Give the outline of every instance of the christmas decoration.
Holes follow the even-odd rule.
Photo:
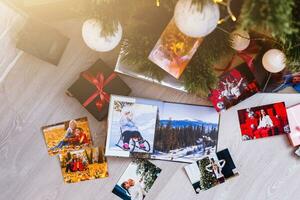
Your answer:
[[[272,73],[276,73],[282,71],[285,67],[286,66],[285,61],[286,60],[285,56],[283,52],[277,49],[271,49],[266,52],[263,57],[262,60],[263,65],[266,70]]]
[[[110,94],[128,95],[131,91],[129,87],[113,72],[113,70],[100,59],[89,68],[80,74],[80,76],[68,89],[67,94],[72,97],[75,97],[95,118],[100,121],[107,115],[109,106],[109,102]]]
[[[200,2],[200,1],[196,4],[191,0],[179,0],[175,7],[174,16],[175,22],[180,31],[188,36],[193,37],[202,37],[207,35],[213,31],[216,27],[218,23],[220,16],[218,5],[210,1],[204,1]]]
[[[299,17],[300,3],[294,0],[289,0],[285,1],[275,0],[271,2],[267,0],[246,0],[243,2],[236,2],[217,0],[197,0],[141,1],[133,0],[129,1],[115,0],[89,0],[82,15],[91,18],[96,18],[102,27],[101,35],[105,37],[111,35],[117,31],[119,22],[126,25],[126,31],[124,31],[124,38],[120,55],[122,58],[122,62],[137,72],[142,73],[156,80],[163,80],[167,73],[156,65],[147,59],[148,56],[170,19],[174,16],[176,24],[180,30],[187,34],[181,27],[178,22],[177,17],[191,17],[200,16],[199,13],[203,14],[214,7],[218,7],[216,3],[221,6],[218,8],[219,14],[218,28],[212,29],[218,25],[209,22],[216,12],[210,12],[202,21],[205,28],[203,33],[212,32],[204,37],[200,48],[196,51],[181,77],[184,83],[186,91],[202,96],[207,96],[210,90],[216,86],[218,75],[215,70],[221,62],[226,60],[234,54],[234,48],[241,48],[239,41],[237,46],[232,43],[230,37],[233,30],[243,30],[251,35],[258,33],[260,37],[251,37],[250,40],[259,41],[261,51],[266,49],[275,48],[281,50],[286,56],[286,69],[292,72],[296,72],[300,70],[299,60],[300,58],[300,40],[299,33],[300,27],[298,21]],[[178,12],[180,4],[185,5],[189,3],[190,7],[180,6],[190,11],[184,15]],[[247,41],[243,41],[243,48],[246,48]],[[188,20],[185,20],[183,25],[188,25]],[[180,45],[173,46],[177,49]],[[259,56],[253,59],[261,59]],[[196,31],[191,30],[193,34]],[[116,9],[108,9],[112,7]]]
[[[265,39],[273,41],[274,45],[285,53],[287,66],[290,71],[296,72],[300,70],[299,60],[300,50],[300,23],[298,23],[300,15],[300,2],[296,0],[288,0],[284,1],[278,0],[271,1],[267,0],[247,0],[243,3],[242,7],[238,22],[239,22],[239,28],[243,29],[249,32],[252,30],[264,34],[268,34]],[[270,38],[269,33],[271,36]]]
[[[249,34],[245,31],[241,30],[235,30],[235,31],[231,33],[231,38],[232,48],[238,51],[240,51],[244,50],[249,46],[250,42],[250,38]]]
[[[122,28],[119,22],[116,30],[112,35],[106,36],[101,36],[103,28],[97,19],[90,19],[85,21],[82,27],[82,35],[83,39],[87,46],[96,51],[103,52],[109,51],[115,48],[119,43],[122,37]]]

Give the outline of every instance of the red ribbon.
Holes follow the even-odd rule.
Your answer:
[[[226,71],[230,70],[234,61],[237,57],[239,57],[247,64],[251,71],[254,71],[254,67],[253,63],[254,57],[253,57],[249,54],[255,54],[259,51],[259,47],[257,46],[255,42],[251,43],[250,43],[249,47],[246,49],[242,51],[238,51],[235,55],[234,54],[231,60],[225,68],[226,69],[215,69],[217,70],[226,72]]]
[[[116,74],[114,73],[110,74],[110,76],[106,79],[104,79],[104,75],[102,73],[98,73],[95,78],[92,74],[91,75],[90,73],[86,71],[81,73],[81,75],[88,81],[96,87],[97,89],[83,104],[84,107],[88,106],[98,95],[100,99],[96,100],[96,106],[99,111],[101,111],[103,106],[106,103],[104,102],[109,102],[110,96],[110,95],[103,90],[106,85],[116,77]]]

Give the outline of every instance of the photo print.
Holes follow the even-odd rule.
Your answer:
[[[113,193],[119,197],[124,200],[143,200],[147,195],[156,180],[161,172],[161,169],[157,167],[152,163],[146,160],[142,159],[137,159],[133,161],[132,161],[127,168],[115,186],[112,192]]]
[[[187,36],[180,31],[177,27],[173,18],[163,32],[155,46],[151,52],[148,58],[154,63],[160,67],[174,77],[178,79],[185,69],[187,65],[192,58],[192,57],[203,40],[202,38],[194,38]]]
[[[286,107],[284,102],[281,102],[272,104],[238,110],[238,114],[241,132],[242,136],[242,140],[249,140],[261,138],[278,135],[290,133],[289,121],[288,120]]]
[[[65,183],[73,183],[82,181],[108,177],[107,161],[104,155],[104,147],[99,147],[97,148],[86,148],[81,150],[64,153],[59,155],[60,165],[61,163],[61,169],[63,177]]]
[[[159,111],[155,135],[154,147],[154,151],[150,158],[154,159],[169,160],[183,162],[192,162],[197,160],[203,156],[216,151],[218,136],[219,113],[212,107],[194,105],[164,102]]]
[[[219,82],[216,89],[211,90],[211,93],[209,94],[209,98],[215,108],[219,112],[225,110],[235,105],[249,97],[253,95],[259,91],[259,86],[254,76],[247,65],[241,65],[224,74],[219,77]]]
[[[129,157],[131,152],[132,153],[138,152],[143,153],[153,153],[153,146],[155,130],[157,113],[157,106],[153,105],[140,104],[135,102],[137,100],[134,98],[117,96],[111,95],[110,106],[108,120],[108,132],[107,137],[106,156],[118,156]]]
[[[87,117],[71,120],[55,124],[42,127],[42,131],[44,136],[48,152],[52,156],[60,153],[64,153],[68,151],[78,150],[83,148],[92,144],[90,131],[87,118]]]
[[[288,108],[287,110],[288,120],[289,120],[290,132],[288,135],[288,137],[292,145],[295,147],[300,145],[300,104],[298,104]]]
[[[238,172],[228,149],[224,149],[224,150],[208,155],[197,161],[185,167],[185,170],[191,182],[194,189],[197,194],[204,190],[206,190],[223,183],[229,179],[238,175]]]

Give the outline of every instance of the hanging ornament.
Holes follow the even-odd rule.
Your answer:
[[[250,37],[248,33],[248,32],[241,30],[234,30],[236,31],[232,32],[230,37],[231,43],[232,48],[238,51],[242,51],[246,49],[249,46],[250,42]]]
[[[82,36],[84,41],[88,47],[96,51],[103,52],[109,51],[115,48],[119,43],[122,37],[122,28],[120,24],[121,23],[118,23],[118,27],[114,34],[110,36],[103,37],[101,34],[102,29],[101,24],[96,20],[98,19],[88,19],[83,23],[82,30]]]
[[[276,73],[282,71],[285,67],[286,66],[285,63],[286,59],[285,54],[281,51],[277,49],[270,49],[263,55],[262,62],[263,65],[266,70],[272,73]]]
[[[192,0],[179,0],[176,5],[174,13],[174,17],[176,25],[179,29],[182,32],[188,36],[193,37],[203,37],[207,35],[213,31],[217,26],[220,15],[219,9],[217,4],[212,2],[208,2],[202,5],[202,7],[200,10],[196,4],[192,4]]]

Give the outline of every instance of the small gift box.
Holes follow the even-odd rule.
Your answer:
[[[100,59],[86,71],[81,73],[79,79],[68,89],[67,94],[70,96],[74,97],[99,121],[103,119],[108,113],[110,94],[124,95],[128,95],[132,90],[114,73],[112,69],[108,66]]]
[[[57,30],[49,26],[48,25],[32,19],[29,19],[24,26],[20,32],[18,36],[16,47],[40,59],[50,63],[54,65],[58,65],[63,54],[66,48],[69,41],[69,38],[68,38],[62,34]]]

